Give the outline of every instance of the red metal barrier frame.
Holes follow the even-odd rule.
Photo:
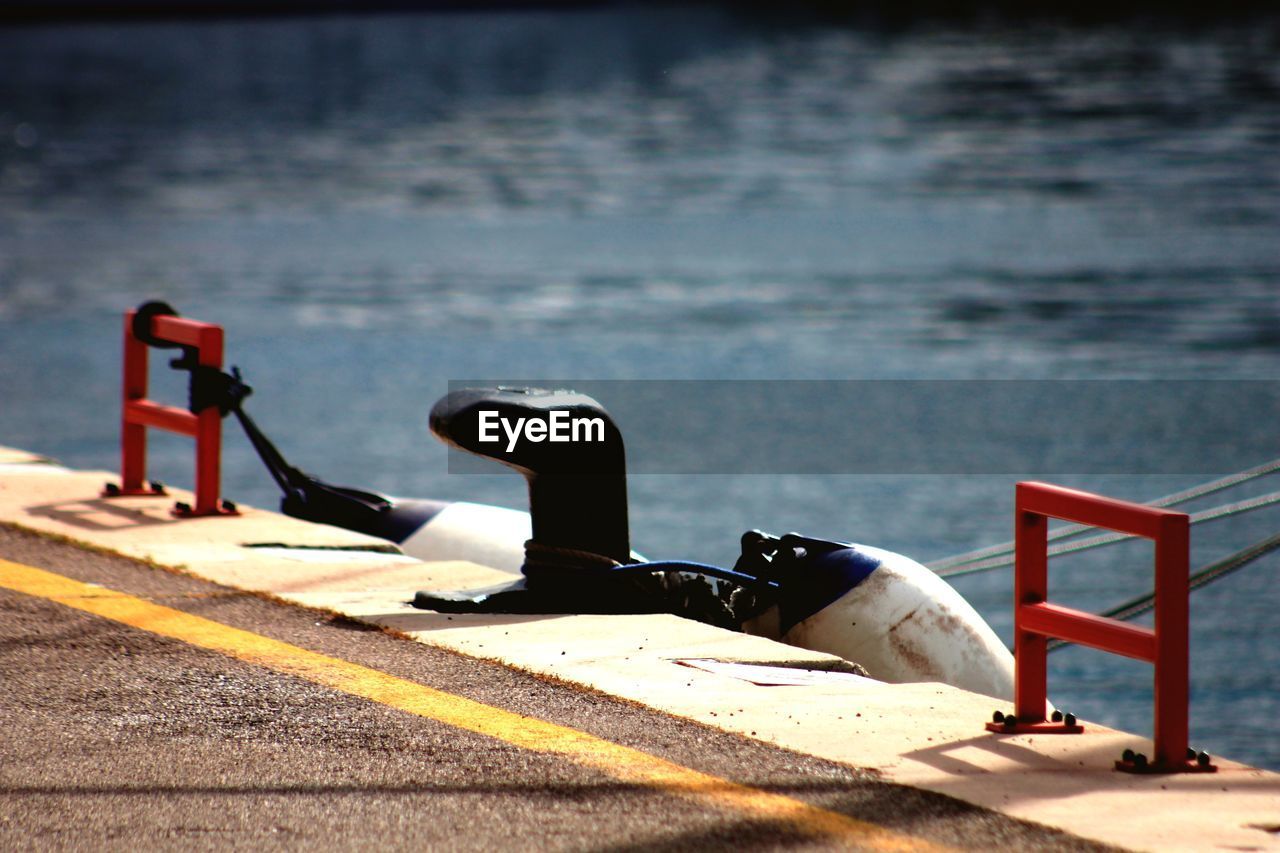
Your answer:
[[[1016,485],[1015,582],[1015,723],[987,723],[989,731],[1005,733],[1077,733],[1084,727],[1046,721],[1047,639],[1056,638],[1152,663],[1155,669],[1154,759],[1146,764],[1117,760],[1115,768],[1132,772],[1213,772],[1213,765],[1197,763],[1187,752],[1188,729],[1189,519],[1188,514],[1127,502],[1045,483],[1023,482]],[[1060,519],[1148,538],[1155,542],[1156,601],[1154,631],[1047,602],[1048,518]]]
[[[148,345],[133,335],[135,312],[130,310],[124,316],[124,353],[121,450],[122,464],[121,485],[109,485],[101,496],[108,497],[131,495],[164,495],[164,489],[146,481],[146,428],[157,428],[193,437],[196,441],[195,488],[196,502],[194,507],[176,503],[172,514],[181,517],[239,514],[232,503],[219,500],[220,476],[221,412],[213,405],[198,414],[148,400]],[[151,334],[157,339],[196,349],[198,365],[222,369],[224,330],[219,326],[170,315],[159,315],[152,318]]]

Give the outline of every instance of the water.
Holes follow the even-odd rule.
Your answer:
[[[228,329],[230,354],[258,391],[248,407],[295,462],[332,480],[391,491],[523,505],[519,478],[449,476],[442,447],[427,435],[425,413],[453,378],[680,379],[1273,378],[1280,352],[1280,25],[1274,17],[1182,27],[1153,21],[1069,29],[1042,23],[861,29],[757,18],[720,8],[603,9],[573,11],[33,27],[0,29],[0,442],[46,452],[74,465],[108,468],[116,461],[119,312],[152,297]],[[731,562],[738,533],[751,527],[861,540],[927,560],[1009,538],[1013,476],[704,476],[632,478],[633,544],[647,554]],[[1212,751],[1280,770],[1280,744],[1268,728],[1280,708],[1280,603],[1273,557],[1196,595],[1193,608],[1193,742]],[[1150,668],[1073,649],[1052,657],[1051,691],[1058,704],[1103,723],[1149,732]],[[1099,610],[1149,586],[1149,547],[1054,562],[1054,598]],[[242,502],[273,506],[273,486],[243,441],[230,432],[223,492]],[[1196,529],[1196,566],[1276,530],[1275,511]],[[1123,497],[1149,499],[1200,477],[1060,475],[1057,480]],[[1011,578],[1001,571],[955,582],[1006,638]],[[156,438],[152,472],[189,484],[187,442]],[[1071,412],[1044,411],[1070,440]],[[179,385],[157,376],[160,393],[179,400]],[[1275,412],[1258,411],[1258,430],[1274,430]]]

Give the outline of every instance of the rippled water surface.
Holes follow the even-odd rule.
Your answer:
[[[1064,28],[1042,23],[883,29],[803,24],[704,7],[643,12],[624,7],[579,11],[25,27],[0,30],[0,442],[35,449],[85,467],[115,464],[119,312],[151,297],[228,328],[230,357],[258,390],[249,407],[295,462],[333,480],[403,493],[522,504],[518,478],[450,476],[424,416],[449,379],[1274,378],[1280,361],[1280,29],[1275,18],[1181,26],[1155,22]],[[926,560],[1007,538],[1014,476],[674,476],[632,479],[634,545],[648,554],[730,562],[741,529],[795,530],[880,544]],[[1280,710],[1279,600],[1272,558],[1196,595],[1193,611],[1193,735],[1203,747],[1280,769],[1280,747],[1266,726]],[[1051,683],[1057,703],[1102,722],[1148,731],[1151,700],[1147,668],[1076,650],[1055,655]],[[1136,549],[1062,561],[1054,596],[1097,609],[1146,590],[1150,553]],[[1275,531],[1278,516],[1261,513],[1196,529],[1197,566]],[[245,502],[273,505],[272,485],[244,441],[229,438],[224,492]],[[1132,498],[1153,498],[1197,478],[1064,474],[1058,480]],[[1010,578],[999,572],[956,583],[1007,637]],[[153,471],[183,483],[188,445],[157,438]],[[1071,412],[1044,411],[1071,442]],[[1258,429],[1275,430],[1275,412],[1258,411]],[[682,412],[654,412],[654,423],[678,423]]]

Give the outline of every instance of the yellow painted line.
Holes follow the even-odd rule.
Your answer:
[[[922,851],[946,849],[929,842],[777,794],[724,780],[576,730],[490,706],[365,667],[111,590],[29,566],[0,560],[0,586],[67,606],[345,692],[413,714],[532,750],[559,755],[585,766],[600,770],[622,781],[680,795],[756,820],[787,825],[809,835],[843,841],[868,849],[891,851]]]

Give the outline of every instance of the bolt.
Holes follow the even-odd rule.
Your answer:
[[[221,507],[224,512],[231,513],[236,512],[237,508],[235,503],[229,500],[221,500]]]
[[[110,496],[119,496],[121,492],[120,485],[109,482],[105,484],[104,491],[105,495]]]
[[[1134,762],[1135,756],[1135,752],[1131,749],[1125,749],[1122,754],[1122,761],[1128,763]]]
[[[1186,751],[1186,756],[1187,760],[1195,760],[1197,756],[1196,755],[1196,751],[1193,747],[1188,747]]]
[[[1077,717],[1073,714],[1069,713],[1064,716],[1064,721],[1067,726],[1075,726],[1077,723]]]
[[[191,512],[191,506],[185,502],[175,502],[173,509],[176,513],[183,514],[187,514]]]
[[[1005,716],[1002,722],[1005,729],[1010,730],[1014,729],[1018,721],[1017,716],[1013,714],[1005,715]]]
[[[1206,767],[1210,765],[1211,757],[1206,751],[1201,751],[1196,755],[1196,760],[1199,766]]]
[[[1063,718],[1063,713],[1059,710],[1054,710],[1051,715],[1051,721],[1057,723],[1062,722]]]
[[[994,723],[999,724],[1003,722],[1005,718],[1005,714],[1001,711],[997,710],[992,714],[992,719]]]
[[[1148,760],[1144,753],[1138,753],[1134,755],[1133,762],[1134,766],[1138,768],[1147,768]]]
[[[151,480],[149,483],[150,488],[154,493],[162,495],[165,494],[165,487],[163,483],[157,480]]]

